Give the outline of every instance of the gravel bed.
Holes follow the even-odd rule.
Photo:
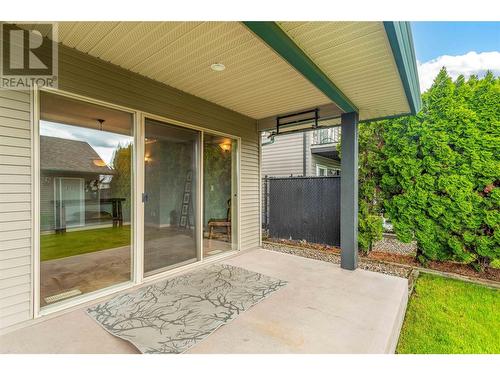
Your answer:
[[[265,249],[304,257],[328,262],[338,264],[340,264],[340,255],[330,251],[325,251],[313,249],[303,248],[287,245],[267,242],[263,242],[261,246]],[[364,258],[360,256],[358,264],[359,268],[367,270],[400,277],[409,278],[412,268],[411,266],[398,265]]]
[[[384,233],[383,238],[375,243],[374,243],[373,247],[373,251],[377,251],[396,254],[409,255],[415,255],[417,248],[416,240],[410,243],[404,243],[398,240],[395,234]]]

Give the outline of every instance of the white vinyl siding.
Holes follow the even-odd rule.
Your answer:
[[[32,314],[31,253],[31,160],[30,97],[29,92],[0,90],[0,330],[17,323],[30,319]]]
[[[294,133],[292,134],[286,134],[274,137],[276,142],[262,146],[262,159],[261,172],[262,177],[267,176],[283,177],[292,176],[303,176],[303,133]],[[321,156],[312,154],[311,149],[311,145],[313,138],[313,131],[305,132],[306,138],[306,153],[305,157],[306,169],[306,176],[317,176],[317,164],[326,167],[330,170],[336,169],[340,169],[340,162]],[[267,142],[266,137],[262,141]]]
[[[262,162],[261,171],[262,177],[266,176],[284,177],[292,175],[297,176],[303,175],[303,133],[295,133],[293,134],[287,134],[276,136],[274,143],[265,145],[262,146]]]

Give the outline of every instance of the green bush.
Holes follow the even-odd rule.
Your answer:
[[[372,250],[373,243],[382,238],[383,227],[382,212],[383,193],[380,188],[380,165],[383,161],[382,148],[384,143],[383,138],[383,133],[384,129],[381,123],[372,123],[368,124],[362,123],[359,127],[359,168],[358,172],[359,190],[358,198],[359,202],[358,223],[358,244],[360,249],[366,253]]]
[[[380,153],[383,161],[370,165],[380,175],[380,186],[384,200],[384,208],[392,223],[398,238],[406,242],[416,239],[418,247],[418,256],[421,261],[431,260],[452,260],[470,262],[481,268],[500,257],[500,80],[489,73],[482,79],[473,76],[467,82],[462,76],[453,82],[444,68],[436,78],[432,87],[422,95],[423,109],[415,116],[379,122],[376,126],[382,126],[384,143]]]

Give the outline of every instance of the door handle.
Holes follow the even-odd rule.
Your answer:
[[[142,193],[142,202],[144,203],[148,202],[149,197],[147,193]]]

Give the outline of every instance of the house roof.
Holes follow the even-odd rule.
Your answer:
[[[113,170],[108,166],[104,162],[94,149],[87,142],[46,136],[40,136],[40,166],[42,170],[91,173],[108,175],[113,174]],[[100,167],[101,162],[104,165]]]

